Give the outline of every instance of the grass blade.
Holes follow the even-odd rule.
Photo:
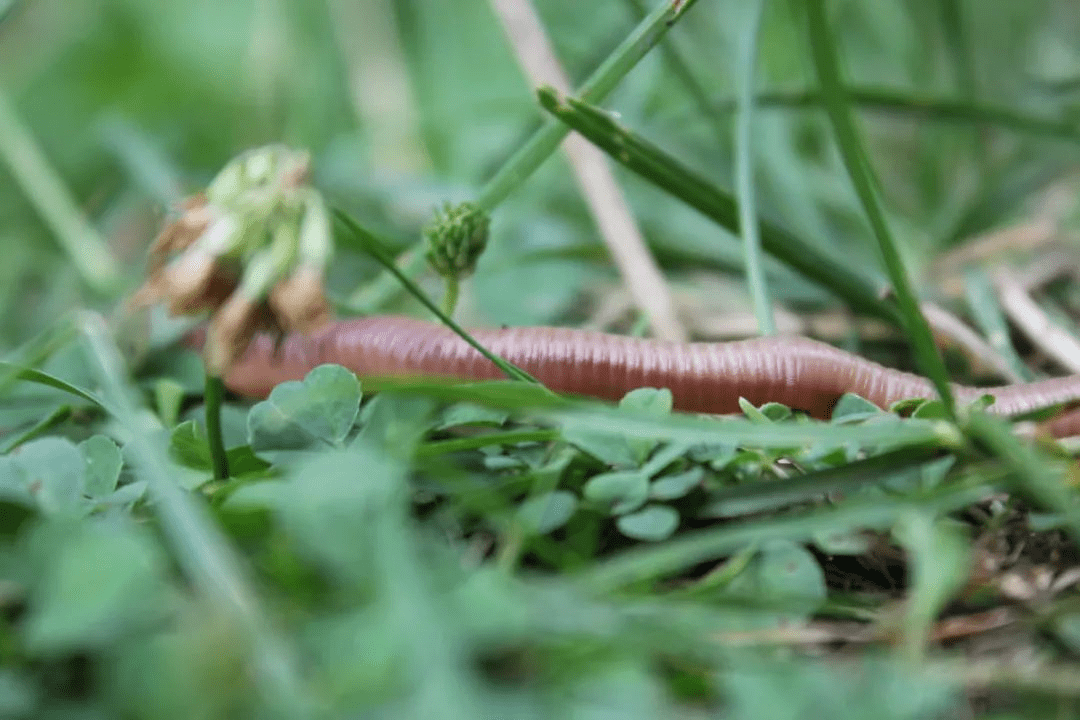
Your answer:
[[[594,102],[602,100],[637,63],[694,4],[697,0],[665,0],[652,11],[590,76],[577,91],[580,96]],[[490,212],[541,165],[555,150],[570,130],[560,122],[548,121],[530,137],[483,187],[475,201],[482,210]]]
[[[0,361],[0,368],[4,373],[5,377],[9,376],[16,379],[27,381],[57,389],[87,401],[92,404],[108,411],[109,408],[105,401],[89,391],[85,390],[46,372],[18,365],[4,361]]]
[[[666,42],[659,45],[659,51],[670,71],[681,82],[696,106],[702,118],[706,120],[711,124],[719,142],[724,142],[727,136],[726,127],[721,118],[717,117],[708,94],[703,85],[681,53],[676,48],[672,38]],[[643,0],[624,0],[639,20],[645,17],[647,13],[647,8]]]
[[[0,449],[0,455],[5,455],[32,439],[37,438],[72,417],[72,407],[68,405],[62,405],[42,418],[32,426],[8,441]]]
[[[736,62],[739,87],[735,135],[735,184],[747,280],[760,333],[764,335],[776,335],[776,326],[761,260],[761,245],[754,187],[754,165],[753,134],[755,73],[759,34],[766,0],[752,0],[743,6],[745,25],[739,34]]]
[[[940,123],[959,123],[983,126],[991,126],[1033,136],[1072,142],[1080,142],[1080,129],[1074,122],[1030,115],[1008,108],[962,99],[944,98],[918,95],[906,90],[880,87],[845,85],[845,90],[850,104],[860,110],[914,117]],[[818,109],[824,105],[823,94],[814,88],[788,91],[768,91],[755,95],[755,103],[761,108]],[[737,100],[731,99],[715,104],[715,111],[731,113],[737,110]]]
[[[606,113],[577,99],[561,97],[551,88],[542,88],[538,94],[541,103],[547,110],[609,154],[615,160],[684,202],[732,233],[738,233],[738,208],[733,197],[656,146],[619,124]],[[761,244],[768,253],[847,302],[858,311],[900,323],[900,316],[892,302],[882,299],[882,282],[853,268],[827,251],[771,223],[760,222]]]
[[[139,411],[125,378],[119,353],[99,316],[87,314],[80,323],[88,355],[101,382],[113,416],[128,436],[127,447],[148,483],[155,500],[153,504],[164,534],[173,547],[178,562],[195,586],[229,618],[238,622],[253,644],[255,672],[271,706],[279,708],[281,717],[312,717],[314,705],[307,696],[290,649],[272,628],[258,601],[257,596],[236,552],[202,505],[180,489],[165,441],[165,430],[150,413]]]
[[[514,445],[520,443],[543,443],[555,441],[559,438],[559,434],[553,430],[540,429],[542,430],[510,430],[487,433],[481,435],[443,440],[431,441],[418,445],[414,455],[418,459],[472,450],[495,445]]]
[[[974,99],[978,94],[978,86],[976,70],[972,61],[971,45],[967,25],[964,20],[963,7],[959,0],[938,0],[938,9],[941,22],[942,34],[954,72],[956,84],[961,94],[968,99]]]
[[[88,286],[99,292],[107,293],[116,289],[119,278],[118,266],[108,246],[84,216],[59,175],[51,165],[28,129],[24,126],[5,94],[0,89],[0,159],[5,163],[27,198],[34,206]]]
[[[932,462],[944,456],[940,447],[911,445],[899,450],[890,451],[838,467],[808,473],[786,479],[782,482],[758,482],[735,485],[714,493],[710,497],[710,507],[736,501],[766,501],[770,503],[795,503],[832,494],[850,493],[869,484],[881,482],[889,477]]]
[[[881,421],[847,425],[818,421],[763,424],[740,418],[717,419],[677,413],[670,416],[658,417],[618,408],[602,402],[545,392],[540,387],[502,381],[459,381],[451,379],[364,377],[365,391],[427,396],[448,402],[466,402],[520,412],[522,416],[546,423],[557,423],[635,437],[695,444],[723,444],[764,448],[797,448],[819,443],[837,445],[848,443],[864,446],[896,447],[929,445],[944,449],[960,447],[961,435],[949,422],[882,416]]]
[[[1019,378],[1024,381],[1034,380],[1037,376],[1024,362],[1017,352],[1012,342],[1009,327],[995,293],[990,279],[986,273],[979,269],[969,269],[964,276],[964,293],[968,309],[974,321],[989,343],[1006,361]]]
[[[964,427],[969,436],[991,451],[1009,468],[1015,491],[1034,500],[1046,509],[1060,514],[1064,522],[1064,526],[1075,540],[1080,540],[1080,506],[1077,502],[1077,495],[1065,481],[1060,472],[1054,472],[1051,465],[1031,447],[1024,444],[1013,433],[1009,423],[981,412],[972,415]]]
[[[806,6],[814,66],[821,86],[825,108],[831,122],[839,150],[875,237],[895,294],[905,327],[912,341],[915,357],[921,369],[934,384],[949,413],[953,413],[953,398],[944,361],[935,343],[929,326],[922,314],[898,250],[878,201],[876,186],[877,182],[857,131],[843,87],[835,45],[825,15],[824,0],[811,0]]]

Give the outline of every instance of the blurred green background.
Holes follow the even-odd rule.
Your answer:
[[[319,184],[333,201],[404,247],[416,240],[434,205],[470,197],[543,119],[488,4],[480,0],[8,0],[0,3],[0,227],[0,343],[9,348],[76,304],[108,308],[138,283],[146,249],[170,204],[202,186],[234,153],[277,140],[312,150]],[[1024,213],[1031,195],[1071,170],[1080,133],[1066,139],[917,112],[916,99],[949,98],[1067,122],[1074,110],[1080,65],[1076,5],[1067,0],[925,0],[871,3],[839,0],[829,3],[843,61],[854,85],[890,88],[910,103],[862,115],[887,207],[917,277],[935,253]],[[565,164],[555,157],[495,213],[492,244],[466,294],[465,314],[489,323],[558,322],[576,307],[584,290],[614,276]],[[721,184],[730,187],[732,70],[739,13],[732,2],[702,0],[605,103],[621,120]],[[755,131],[761,211],[811,239],[843,248],[852,263],[875,264],[877,258],[820,110],[768,107],[761,109]],[[696,267],[738,271],[738,240],[630,174],[619,172],[645,233],[676,284]],[[572,79],[582,80],[635,25],[645,4],[637,0],[590,3],[538,0],[536,6]],[[24,162],[26,132],[47,170],[55,173],[116,261],[123,281],[107,293],[90,291],[75,256],[96,253],[78,226],[59,232],[42,219],[59,212],[41,178],[14,180],[11,163]],[[763,90],[800,91],[813,83],[799,2],[770,2],[761,37],[759,84]],[[342,253],[333,284],[343,298],[376,272],[370,260]],[[813,303],[825,297],[789,273],[771,266],[775,296]],[[696,98],[674,71],[673,58],[688,67],[701,92]]]

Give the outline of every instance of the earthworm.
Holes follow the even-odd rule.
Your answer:
[[[826,419],[842,394],[852,392],[883,408],[900,399],[937,397],[932,383],[921,376],[889,368],[819,341],[798,337],[771,337],[719,343],[677,343],[548,326],[476,330],[472,337],[491,351],[533,375],[552,390],[613,400],[638,387],[669,388],[677,410],[716,414],[738,412],[740,396],[758,406],[772,400]],[[280,382],[299,379],[319,364],[337,363],[363,376],[439,376],[478,380],[502,378],[501,370],[447,327],[419,320],[396,316],[372,316],[335,322],[311,335],[290,334],[276,347],[270,336],[258,336],[225,376],[226,387],[243,396],[264,397]],[[1010,417],[1058,405],[1080,402],[1080,374],[1032,382],[984,388],[953,385],[958,402],[968,403],[988,393],[996,398],[989,410]],[[1080,433],[1080,413],[1070,413],[1042,426],[1053,435],[1064,436]]]

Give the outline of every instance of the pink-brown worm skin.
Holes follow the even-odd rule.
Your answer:
[[[670,388],[677,410],[717,414],[738,412],[740,396],[757,405],[775,401],[826,419],[843,393],[853,392],[883,408],[901,399],[937,396],[932,383],[923,377],[889,368],[815,340],[798,337],[772,337],[720,343],[676,343],[564,328],[524,327],[470,331],[476,340],[492,352],[524,370],[555,391],[615,400],[636,387]],[[300,379],[319,364],[337,363],[363,376],[429,376],[479,380],[505,377],[497,367],[447,327],[411,318],[395,316],[372,316],[336,322],[311,335],[289,334],[276,348],[270,336],[258,336],[225,378],[226,387],[241,395],[264,398],[279,382]],[[967,403],[989,393],[995,397],[991,412],[1011,416],[1080,401],[1080,374],[1028,383],[982,388],[953,385],[958,402]],[[1080,434],[1080,413],[1067,413],[1042,427],[1054,436]]]

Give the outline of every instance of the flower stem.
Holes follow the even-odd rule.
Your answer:
[[[453,277],[445,277],[445,289],[443,303],[443,310],[447,316],[452,316],[456,307],[459,295],[459,282],[457,278]]]
[[[224,445],[221,428],[221,403],[224,392],[224,385],[221,377],[209,374],[205,375],[205,393],[204,397],[206,426],[213,471],[214,480],[226,480],[229,476],[227,455]]]

